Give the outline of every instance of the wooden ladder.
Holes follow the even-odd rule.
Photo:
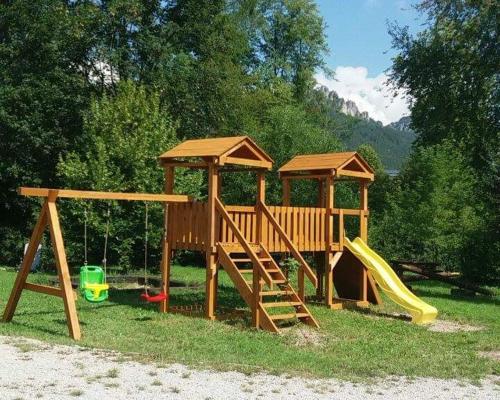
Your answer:
[[[277,324],[281,321],[292,321],[296,319],[311,326],[319,327],[317,322],[291,285],[285,275],[263,244],[249,243],[229,215],[217,198],[216,205],[219,212],[233,231],[239,243],[218,243],[217,248],[219,262],[235,284],[235,286],[245,301],[253,311],[255,324],[262,329],[277,333],[279,329]]]

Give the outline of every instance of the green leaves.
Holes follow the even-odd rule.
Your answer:
[[[59,175],[65,186],[95,190],[160,193],[163,189],[163,171],[158,165],[157,159],[160,154],[177,144],[174,124],[169,115],[160,104],[159,95],[129,81],[123,81],[118,84],[116,96],[104,96],[99,100],[94,101],[84,119],[84,127],[82,140],[83,148],[79,149],[79,153],[73,152],[62,158],[58,166]],[[127,203],[113,203],[110,247],[111,251],[110,262],[129,268],[140,264],[142,260],[141,254],[144,229],[144,205]],[[91,216],[89,223],[91,252],[97,259],[100,251],[101,232],[104,225],[102,205],[91,205]],[[159,260],[160,254],[159,242],[163,233],[162,212],[161,204],[151,205],[151,229],[150,234],[152,246],[150,250],[153,262]],[[177,185],[183,193],[198,195],[201,184],[201,174],[189,172],[177,175]],[[65,219],[67,223],[76,227],[81,219],[82,205],[77,203],[66,203],[64,209]],[[69,247],[78,242],[79,231],[73,228],[69,233]]]

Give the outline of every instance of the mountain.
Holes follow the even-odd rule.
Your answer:
[[[366,120],[370,119],[368,112],[360,112],[355,102],[350,100],[346,100],[342,98],[334,91],[329,91],[325,86],[320,89],[324,91],[326,90],[326,94],[331,102],[332,101],[339,110],[343,113],[350,116]]]
[[[390,125],[384,126],[376,121],[359,119],[353,123],[350,134],[343,138],[344,145],[349,149],[355,149],[360,145],[366,143],[371,145],[378,153],[385,168],[392,170],[399,170],[410,152],[411,146],[415,139],[415,133],[411,130],[401,130]]]
[[[411,131],[411,117],[407,116],[405,116],[399,119],[399,120],[389,124],[392,128],[402,131]]]
[[[391,170],[399,170],[409,153],[416,136],[410,127],[411,120],[410,117],[406,116],[397,121],[385,126],[379,121],[372,120],[367,112],[361,112],[353,101],[341,98],[335,91],[331,91],[327,88],[322,86],[317,89],[324,94],[331,109],[331,114],[335,121],[335,133],[339,136],[347,150],[355,150],[360,144],[370,144],[378,153],[386,169]]]

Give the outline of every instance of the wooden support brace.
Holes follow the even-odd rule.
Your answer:
[[[66,259],[64,244],[55,201],[58,193],[50,192],[42,208],[39,217],[32,234],[28,247],[16,279],[3,316],[3,321],[7,322],[11,321],[23,290],[24,289],[40,293],[61,297],[63,301],[69,332],[71,337],[76,340],[81,339],[81,334],[70,277],[69,270]],[[49,226],[51,241],[53,247],[60,288],[56,288],[47,286],[34,284],[26,282],[33,261],[44,231],[47,225]]]

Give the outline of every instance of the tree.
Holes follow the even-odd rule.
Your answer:
[[[314,1],[310,0],[262,0],[252,3],[257,4],[256,8],[255,17],[249,27],[253,31],[249,32],[253,44],[255,64],[265,77],[278,77],[293,84],[295,97],[302,100],[315,83],[313,76],[316,70],[325,66],[323,58],[328,49],[324,32],[325,25]]]
[[[395,26],[391,28],[394,46],[400,52],[393,60],[392,80],[397,87],[406,91],[411,99],[412,126],[417,132],[417,147],[422,148],[444,145],[451,147],[463,163],[465,173],[455,178],[468,181],[471,176],[474,181],[475,197],[462,196],[461,204],[462,210],[480,209],[483,217],[481,224],[475,228],[476,235],[467,236],[468,243],[461,241],[461,258],[453,258],[458,266],[471,277],[477,280],[492,278],[500,269],[497,257],[500,246],[500,223],[498,187],[500,187],[499,161],[500,125],[499,117],[500,91],[498,81],[498,62],[500,58],[498,42],[498,25],[499,3],[494,1],[454,0],[424,0],[417,8],[428,15],[428,28],[415,37],[408,33],[408,29]],[[444,233],[444,227],[434,218],[432,228]],[[467,219],[457,221],[462,224],[464,232],[468,231]],[[448,192],[449,188],[442,186],[437,191]],[[437,184],[452,184],[445,180]],[[485,238],[492,244],[484,245]]]
[[[83,112],[87,109],[90,97],[94,90],[80,67],[85,64],[88,52],[95,46],[95,36],[91,33],[96,29],[98,18],[95,18],[94,7],[85,5],[68,7],[64,2],[53,0],[21,1],[3,2],[0,6],[0,179],[2,190],[0,194],[0,245],[3,250],[0,256],[0,262],[12,264],[17,263],[22,253],[23,244],[29,227],[33,221],[32,205],[37,203],[17,196],[16,189],[20,186],[56,186],[55,168],[59,155],[79,147]]]
[[[122,81],[117,87],[117,92],[115,97],[105,96],[93,102],[89,113],[85,116],[83,149],[79,152],[71,152],[60,160],[58,167],[59,175],[64,184],[70,187],[94,190],[161,193],[163,186],[163,173],[157,161],[159,155],[176,144],[175,126],[167,112],[161,107],[159,95],[129,81]],[[112,215],[110,249],[110,261],[125,267],[139,265],[143,259],[140,255],[143,249],[144,227],[144,205],[133,202],[127,203],[123,202],[111,205]],[[81,256],[81,228],[84,209],[88,209],[90,245],[93,257],[100,257],[105,221],[106,205],[74,202],[67,202],[62,209],[63,221],[73,228],[68,230],[67,240],[70,258],[74,260]],[[157,251],[151,251],[152,261],[158,261],[161,252],[159,246],[162,235],[162,205],[154,204],[150,206],[151,214],[150,236],[152,247]],[[185,193],[198,196],[201,185],[201,175],[197,173],[178,173],[176,185]]]
[[[476,240],[477,236],[482,237],[483,224],[482,217],[484,210],[475,193],[477,183],[462,154],[449,141],[442,144],[417,149],[402,172],[400,183],[389,195],[389,206],[386,213],[375,228],[377,246],[381,247],[388,257],[437,262],[448,269],[462,271],[470,280],[495,279],[496,270],[490,265],[471,263],[471,254],[484,250],[479,247],[487,245]]]

